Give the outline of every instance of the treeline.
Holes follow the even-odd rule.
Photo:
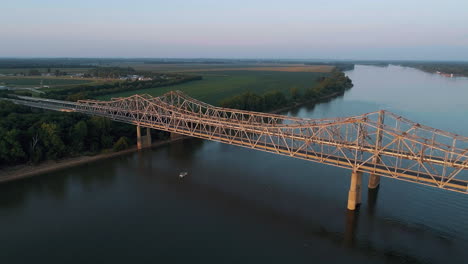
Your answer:
[[[87,68],[94,67],[98,65],[126,61],[122,59],[113,59],[73,58],[20,58],[0,58],[0,68],[16,68],[20,69],[29,68]]]
[[[95,85],[91,86],[87,85],[81,85],[70,88],[50,91],[41,96],[43,97],[60,100],[76,101],[83,99],[87,99],[107,94],[129,91],[134,91],[144,89],[173,85],[203,79],[199,76],[174,75],[169,79],[155,79],[148,81],[127,81],[108,84]]]
[[[468,63],[449,62],[443,63],[445,62],[439,62],[437,63],[401,63],[402,66],[404,66],[416,68],[426,72],[434,73],[439,72],[449,74],[453,74],[456,76],[464,76],[468,77]]]
[[[38,163],[45,160],[54,160],[66,157],[88,154],[96,154],[106,149],[118,151],[127,148],[135,143],[136,137],[135,126],[127,124],[113,122],[108,119],[100,117],[91,117],[76,113],[63,113],[33,109],[29,107],[17,105],[7,101],[0,101],[0,167],[24,163]],[[158,138],[167,138],[168,134],[164,132],[158,132],[153,137]]]
[[[321,65],[334,66],[337,71],[345,71],[352,70],[355,68],[355,64],[353,63],[334,62],[315,62],[311,63],[303,63],[306,65]]]
[[[173,61],[169,60],[155,60],[153,61],[144,61],[144,64],[231,64],[235,63],[230,61],[216,60],[192,60],[194,61],[188,60],[190,61],[184,60],[177,60]]]
[[[137,72],[134,68],[130,67],[125,68],[119,67],[96,67],[92,69],[91,69],[86,72],[84,76],[87,77],[108,78],[117,78],[129,75],[135,75],[138,73]],[[149,76],[151,72],[141,72],[140,74],[143,76]]]
[[[353,86],[351,79],[342,72],[338,71],[334,71],[329,77],[320,77],[317,84],[313,87],[306,90],[302,93],[296,88],[291,88],[288,94],[278,91],[271,91],[261,95],[254,93],[248,92],[224,100],[220,102],[221,107],[253,111],[266,112],[293,105],[302,102],[318,100],[321,98],[335,94],[341,93]]]

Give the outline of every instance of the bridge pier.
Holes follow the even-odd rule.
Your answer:
[[[139,125],[137,125],[137,149],[140,150],[142,149],[142,142],[141,133],[141,129]]]
[[[146,128],[146,134],[145,136],[141,136],[141,128],[138,124],[137,127],[137,149],[140,150],[145,147],[150,147],[152,142],[151,135],[151,130],[150,128]]]
[[[151,134],[151,130],[150,128],[146,128],[146,146],[149,147],[151,146],[152,142]]]
[[[380,176],[374,174],[370,174],[369,176],[368,187],[370,189],[377,189],[375,188],[379,187],[380,183]]]
[[[354,210],[358,207],[361,202],[361,190],[362,176],[362,172],[357,172],[353,171],[351,176],[350,191],[349,189],[348,199],[348,203],[347,208],[350,210]]]

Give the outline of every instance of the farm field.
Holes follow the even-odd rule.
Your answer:
[[[284,64],[262,63],[240,64],[241,63],[225,64],[156,64],[134,63],[116,63],[111,66],[126,67],[131,67],[139,71],[166,72],[197,72],[237,70],[238,71],[280,71],[303,72],[330,72],[335,67],[326,65],[315,65],[293,64]]]
[[[253,71],[247,70],[224,70],[226,71],[206,72],[197,72],[197,74],[203,76],[203,80],[190,82],[178,85],[161,87],[111,94],[98,97],[97,99],[104,100],[108,100],[113,97],[124,97],[132,95],[136,93],[141,94],[148,94],[154,96],[158,96],[166,92],[173,90],[180,90],[193,97],[211,104],[217,105],[222,100],[248,91],[260,94],[270,91],[278,90],[288,94],[291,88],[296,87],[301,92],[314,86],[318,77],[328,75],[328,73],[318,72],[302,72],[280,71],[263,71],[257,70]]]

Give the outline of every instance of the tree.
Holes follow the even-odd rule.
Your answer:
[[[52,123],[43,123],[40,127],[39,133],[41,142],[42,142],[46,150],[46,155],[48,159],[57,159],[63,157],[65,150],[65,146],[62,140],[59,135],[59,128],[56,124]]]
[[[129,141],[127,137],[120,137],[118,141],[114,144],[113,149],[115,152],[124,150],[128,148],[129,146]]]
[[[8,163],[15,163],[20,161],[26,157],[26,155],[20,143],[19,138],[19,131],[15,129],[9,130],[11,131],[6,131],[2,129],[0,132],[0,164],[3,163],[7,164]]]
[[[291,89],[290,87],[290,92],[291,98],[293,101],[297,101],[300,97],[298,88],[296,87],[292,87]]]
[[[88,133],[88,129],[87,125],[85,121],[80,121],[74,125],[71,131],[71,135],[73,147],[74,150],[78,152],[84,150],[85,140]]]
[[[264,96],[265,106],[266,110],[276,109],[280,107],[284,107],[286,105],[287,101],[285,96],[282,92],[278,91],[270,91],[272,92],[265,93]]]
[[[37,76],[41,75],[39,71],[36,69],[30,69],[29,71],[29,75],[32,76]]]
[[[96,152],[103,148],[107,148],[112,147],[113,138],[110,133],[111,124],[109,120],[105,118],[101,117],[97,117],[93,116],[89,121],[89,135],[90,145],[91,151]]]

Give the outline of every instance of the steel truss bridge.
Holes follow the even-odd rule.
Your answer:
[[[370,173],[369,188],[378,187],[380,176],[416,183],[468,194],[468,138],[422,125],[411,121],[387,111],[379,111],[351,117],[326,119],[306,119],[273,114],[246,111],[216,107],[192,98],[179,91],[172,91],[158,97],[152,97],[148,95],[135,95],[124,98],[113,98],[109,101],[83,100],[72,102],[19,96],[15,99],[8,99],[15,103],[45,109],[69,112],[78,112],[144,127],[209,140],[331,165],[353,170],[348,208],[354,209],[353,205],[360,204],[361,173]]]

